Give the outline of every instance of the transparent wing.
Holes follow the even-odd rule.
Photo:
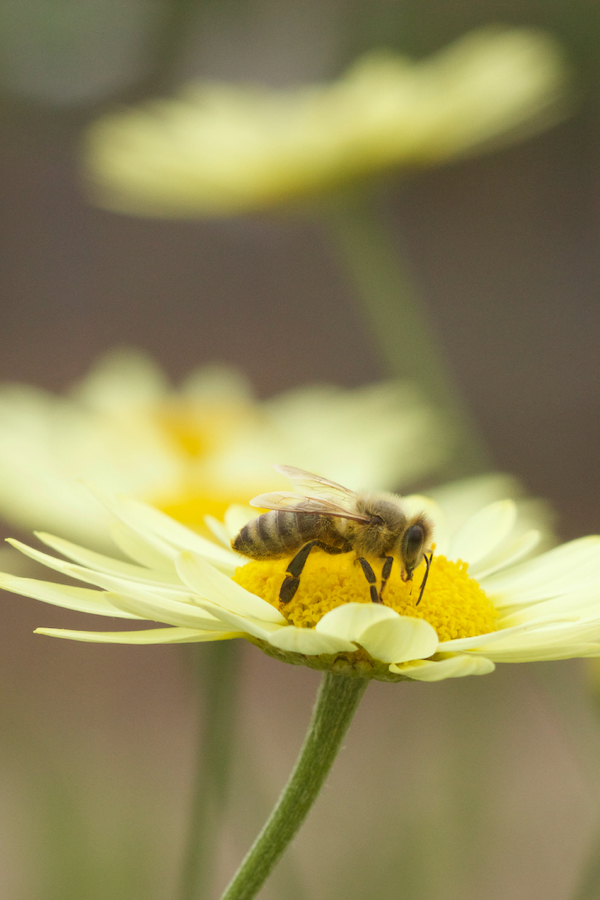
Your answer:
[[[273,492],[259,495],[250,501],[250,505],[261,508],[295,512],[302,512],[325,516],[331,516],[363,522],[369,522],[371,518],[356,513],[325,498],[306,496],[290,492]]]
[[[295,467],[280,465],[274,465],[275,470],[279,472],[292,481],[293,486],[299,491],[305,492],[310,495],[314,494],[319,498],[330,500],[338,506],[347,510],[353,510],[356,494],[344,486],[320,476]]]

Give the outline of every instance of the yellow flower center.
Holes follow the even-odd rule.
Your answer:
[[[496,630],[497,611],[477,582],[467,574],[467,563],[450,561],[443,556],[434,556],[428,580],[421,601],[417,607],[421,583],[425,572],[425,562],[415,571],[413,582],[403,582],[400,576],[400,566],[396,561],[383,592],[383,603],[403,615],[425,619],[434,627],[441,641],[479,635]],[[291,624],[301,627],[313,627],[329,610],[349,602],[371,602],[368,583],[353,554],[330,555],[319,549],[314,549],[309,556],[301,576],[299,588],[291,601],[283,605],[279,600],[279,591],[291,557],[277,560],[251,561],[236,570],[234,581],[277,607]],[[382,560],[370,560],[380,585]]]

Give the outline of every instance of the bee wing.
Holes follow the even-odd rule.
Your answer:
[[[250,501],[250,505],[255,507],[293,512],[302,512],[325,516],[331,516],[350,519],[362,522],[369,522],[371,518],[353,512],[325,498],[305,496],[290,492],[273,492],[259,495]]]
[[[291,480],[294,487],[326,500],[331,500],[335,505],[348,511],[348,507],[353,508],[356,496],[354,492],[339,484],[323,477],[298,468],[282,465],[274,465],[275,470],[279,472]]]

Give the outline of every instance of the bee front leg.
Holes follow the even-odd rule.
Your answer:
[[[382,568],[381,579],[381,585],[379,593],[379,602],[383,602],[382,597],[383,591],[391,574],[393,562],[394,561],[392,556],[384,557],[385,561]]]
[[[341,547],[336,547],[326,544],[319,540],[312,540],[303,546],[299,552],[293,557],[286,570],[286,576],[279,591],[279,599],[282,603],[286,604],[292,600],[300,584],[300,576],[310,553],[313,548],[317,547],[332,555],[348,552],[349,548],[345,546]]]
[[[377,603],[381,602],[380,597],[377,591],[376,584],[377,579],[372,567],[368,561],[363,557],[358,557],[357,561],[361,566],[364,574],[369,585],[371,599],[373,603]]]
[[[426,553],[424,556],[424,560],[426,564],[426,571],[421,584],[419,595],[416,605],[420,605],[419,604],[422,598],[425,587],[429,574],[431,563],[433,556],[432,550],[428,558]]]

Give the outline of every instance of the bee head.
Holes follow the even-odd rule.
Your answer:
[[[400,540],[398,552],[403,565],[402,577],[404,581],[412,580],[413,572],[420,564],[427,549],[432,535],[432,525],[422,513],[409,522]]]

